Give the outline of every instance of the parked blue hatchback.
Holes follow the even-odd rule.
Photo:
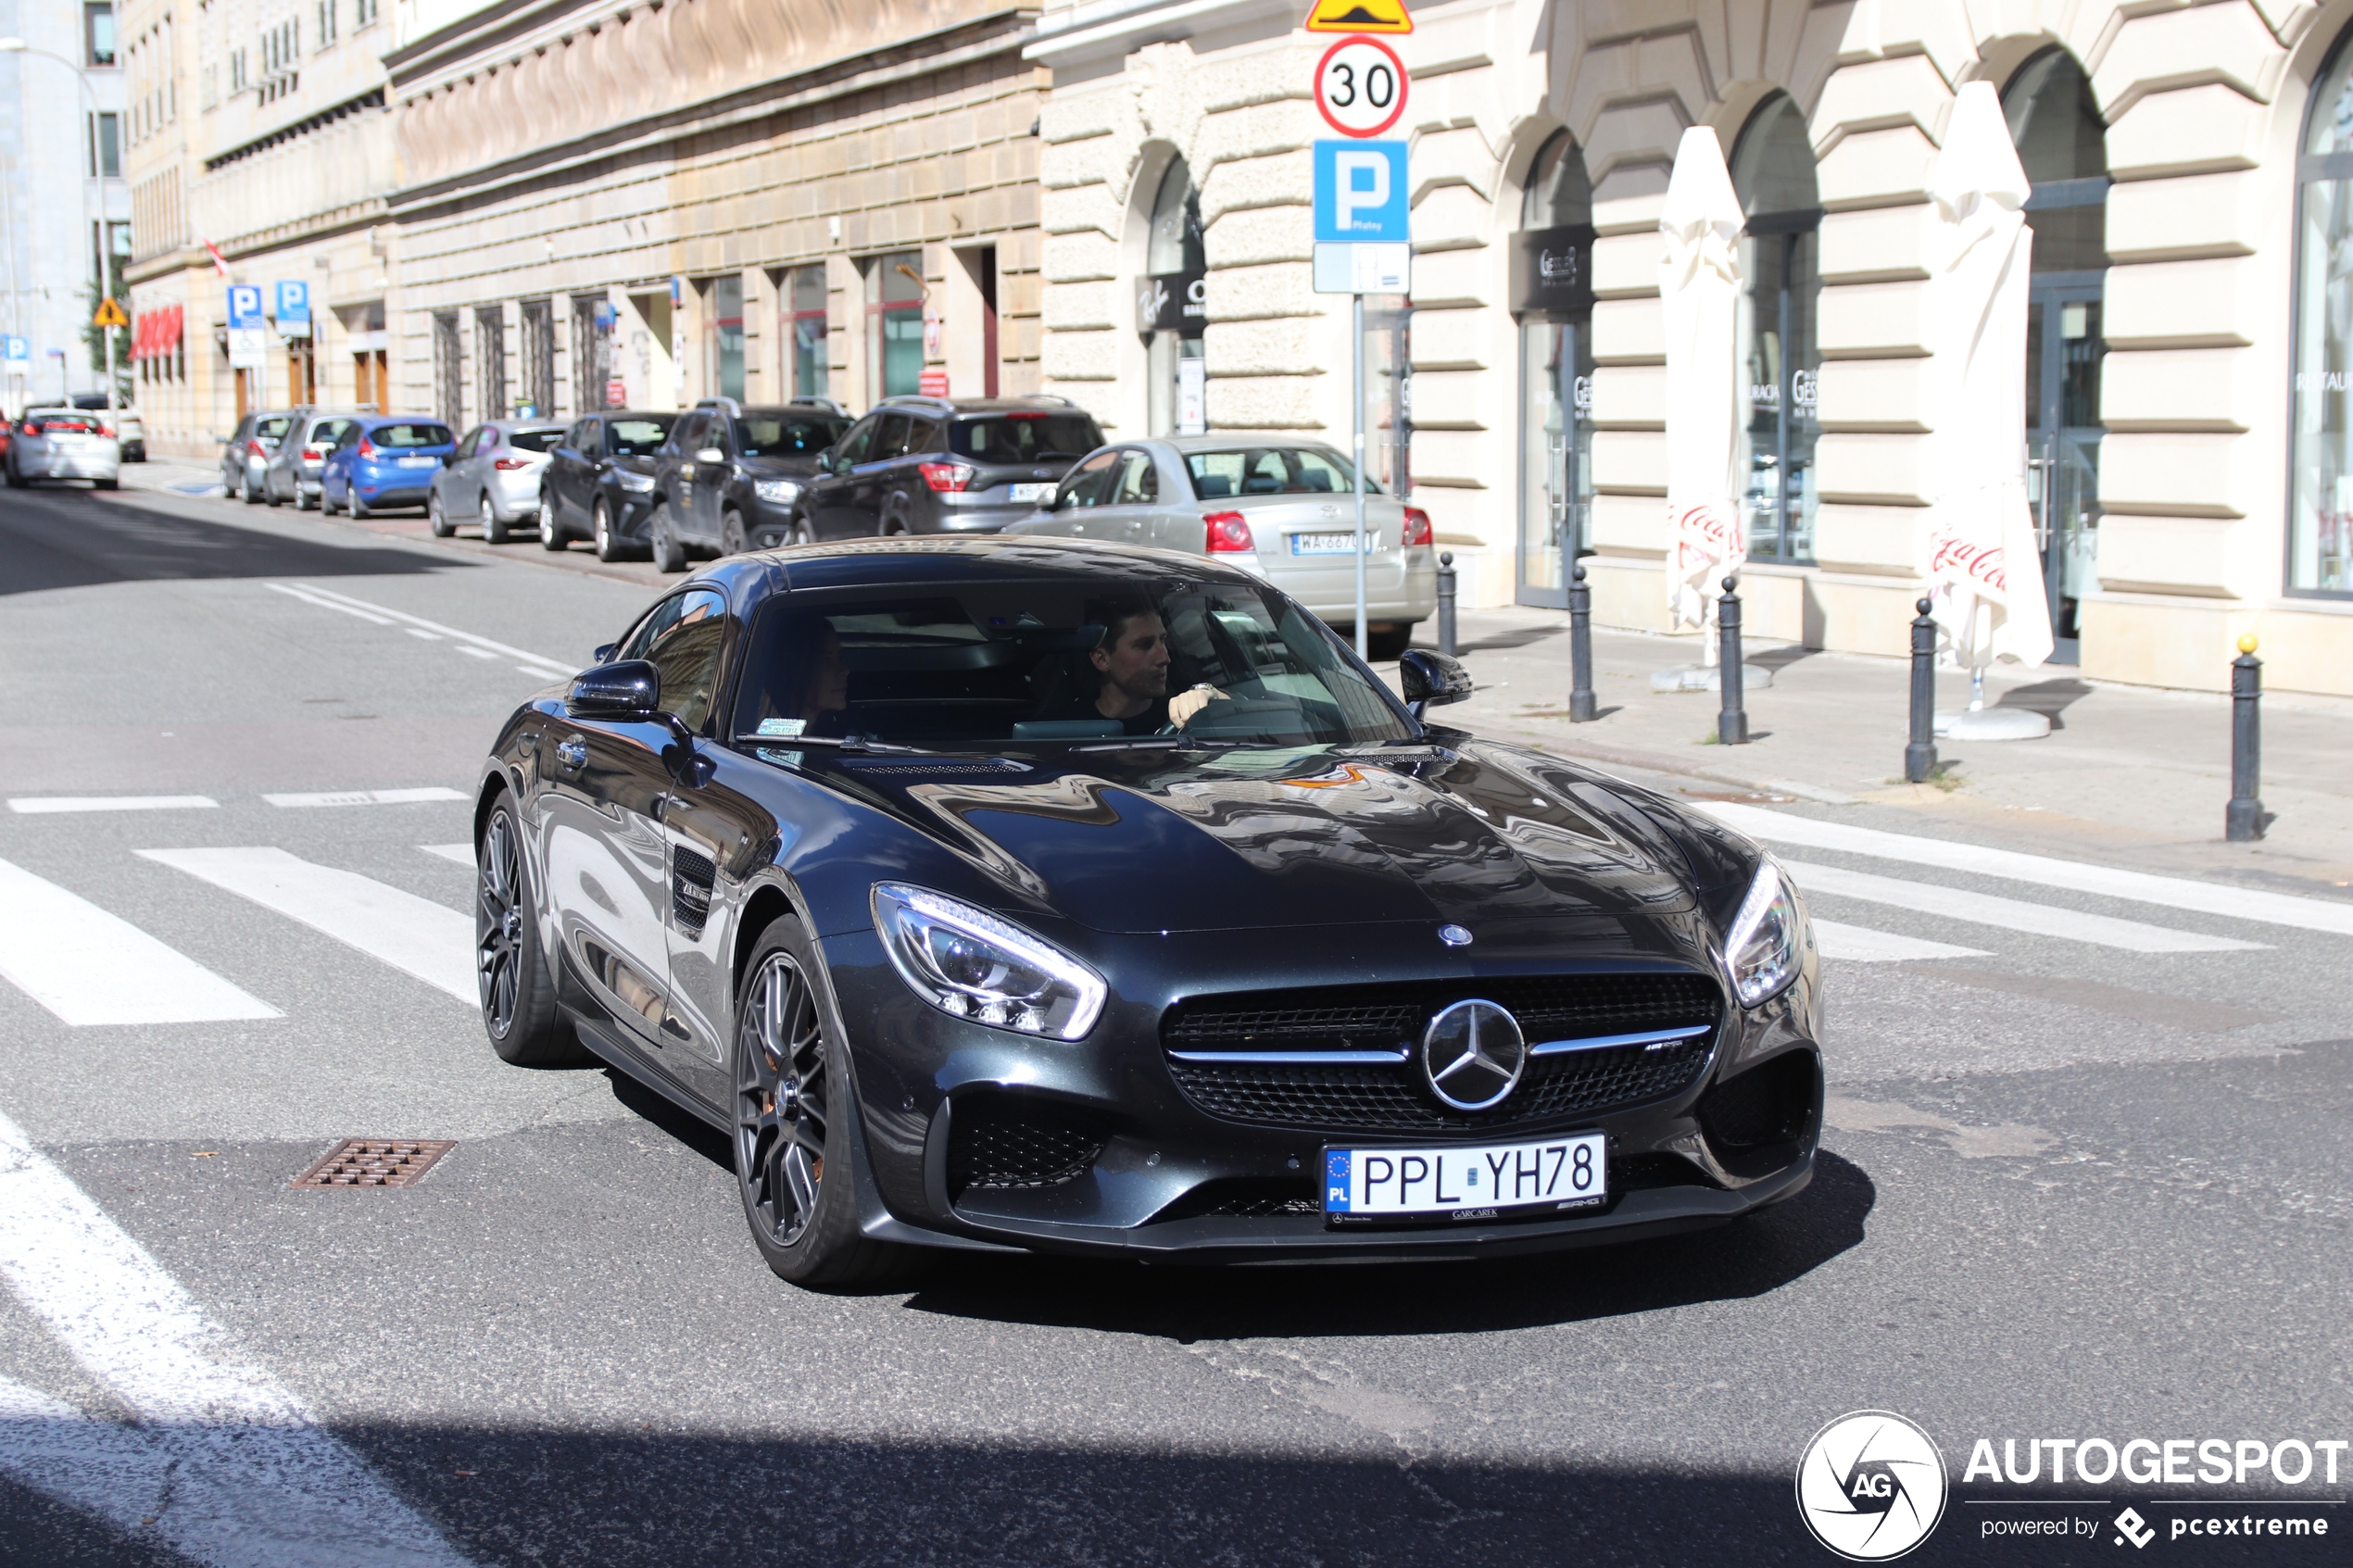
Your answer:
[[[344,509],[356,520],[377,508],[426,505],[433,479],[453,453],[455,438],[447,425],[423,415],[365,416],[352,421],[324,462],[321,475],[322,511]]]

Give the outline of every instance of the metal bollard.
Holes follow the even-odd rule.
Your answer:
[[[1923,597],[1917,602],[1917,617],[1911,626],[1911,671],[1909,739],[1905,754],[1905,778],[1915,784],[1930,782],[1939,762],[1933,738],[1935,628],[1930,599]]]
[[[1729,746],[1748,744],[1748,721],[1744,703],[1741,622],[1741,601],[1737,594],[1738,577],[1730,575],[1722,581],[1723,593],[1718,602],[1719,648],[1718,685],[1719,689],[1718,744]]]
[[[1436,577],[1437,610],[1439,651],[1449,657],[1455,656],[1457,638],[1456,601],[1456,576],[1451,552],[1441,553]]]
[[[1592,684],[1592,664],[1591,625],[1591,591],[1583,564],[1574,564],[1568,599],[1571,641],[1572,687],[1569,702],[1569,718],[1572,722],[1589,722],[1599,718],[1597,699]]]
[[[2265,837],[2265,815],[2259,795],[2260,752],[2259,721],[2261,663],[2255,656],[2259,639],[2249,633],[2239,639],[2240,656],[2233,661],[2233,793],[2226,809],[2226,841],[2253,843]]]

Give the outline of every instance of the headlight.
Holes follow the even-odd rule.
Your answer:
[[[617,475],[620,485],[625,490],[633,492],[646,492],[654,489],[655,481],[652,476],[627,470],[620,470]]]
[[[932,1005],[951,1015],[995,1027],[1066,1040],[1083,1038],[1097,1020],[1106,996],[1106,984],[1092,969],[1036,936],[984,910],[928,890],[899,884],[877,884],[872,893],[872,910],[892,962],[906,984]]]
[[[1796,976],[1811,939],[1806,919],[1792,887],[1777,864],[1768,856],[1762,860],[1751,886],[1732,922],[1725,945],[1725,962],[1738,999],[1743,1008],[1756,1008],[1786,987]]]
[[[757,497],[763,502],[778,505],[789,505],[797,499],[800,487],[797,483],[786,480],[761,480],[755,482],[754,488]]]

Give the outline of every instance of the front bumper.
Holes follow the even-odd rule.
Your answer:
[[[1158,1022],[1168,997],[1298,985],[1300,978],[1247,953],[1233,933],[1125,938],[1170,994],[1114,999],[1086,1042],[1044,1042],[947,1018],[911,995],[868,930],[825,939],[823,949],[855,1063],[860,1116],[880,1213],[869,1216],[868,1231],[914,1242],[1213,1262],[1315,1256],[1460,1258],[1556,1249],[1711,1226],[1795,1195],[1810,1179],[1822,1098],[1813,971],[1764,1009],[1726,1014],[1700,1067],[1678,1088],[1647,1100],[1431,1134],[1247,1123],[1211,1113],[1178,1086],[1163,1050]],[[1567,1131],[1601,1130],[1608,1138],[1611,1198],[1604,1207],[1561,1216],[1475,1219],[1386,1228],[1327,1229],[1316,1197],[1323,1148],[1421,1147],[1529,1141]],[[1089,1127],[1101,1147],[1077,1173],[1022,1185],[973,1181],[967,1127]],[[1792,1101],[1791,1135],[1737,1147],[1712,1135],[1700,1109],[1717,1085],[1752,1071],[1769,1072]],[[1352,929],[1347,947],[1364,978],[1428,972],[1426,930]],[[1489,974],[1556,972],[1561,967],[1499,964]]]

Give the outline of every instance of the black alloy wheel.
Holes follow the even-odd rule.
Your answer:
[[[479,996],[484,1022],[493,1047],[502,1060],[518,1066],[560,1066],[590,1060],[556,1008],[552,977],[539,946],[535,899],[531,897],[519,825],[510,798],[502,796],[483,825],[477,847],[476,950]]]
[[[836,1067],[839,1053],[828,1038],[824,1014],[807,967],[816,960],[798,921],[786,916],[769,925],[754,951],[739,992],[735,1055],[734,1163],[745,1212],[759,1252],[777,1276],[806,1287],[831,1288],[878,1286],[900,1274],[912,1260],[905,1248],[867,1239],[858,1229],[854,1195],[857,1158],[843,1098],[855,1091]]]
[[[721,533],[721,546],[723,555],[745,554],[751,546],[746,535],[743,519],[739,511],[730,508],[724,513]]]
[[[652,558],[658,571],[666,574],[683,571],[686,565],[686,549],[676,534],[668,503],[662,500],[655,505],[649,527]]]
[[[557,523],[552,503],[543,495],[539,504],[536,521],[539,540],[544,551],[560,552],[566,548],[568,541]]]
[[[595,553],[599,560],[610,563],[623,559],[624,548],[614,530],[609,503],[600,498],[595,504],[593,521]]]

